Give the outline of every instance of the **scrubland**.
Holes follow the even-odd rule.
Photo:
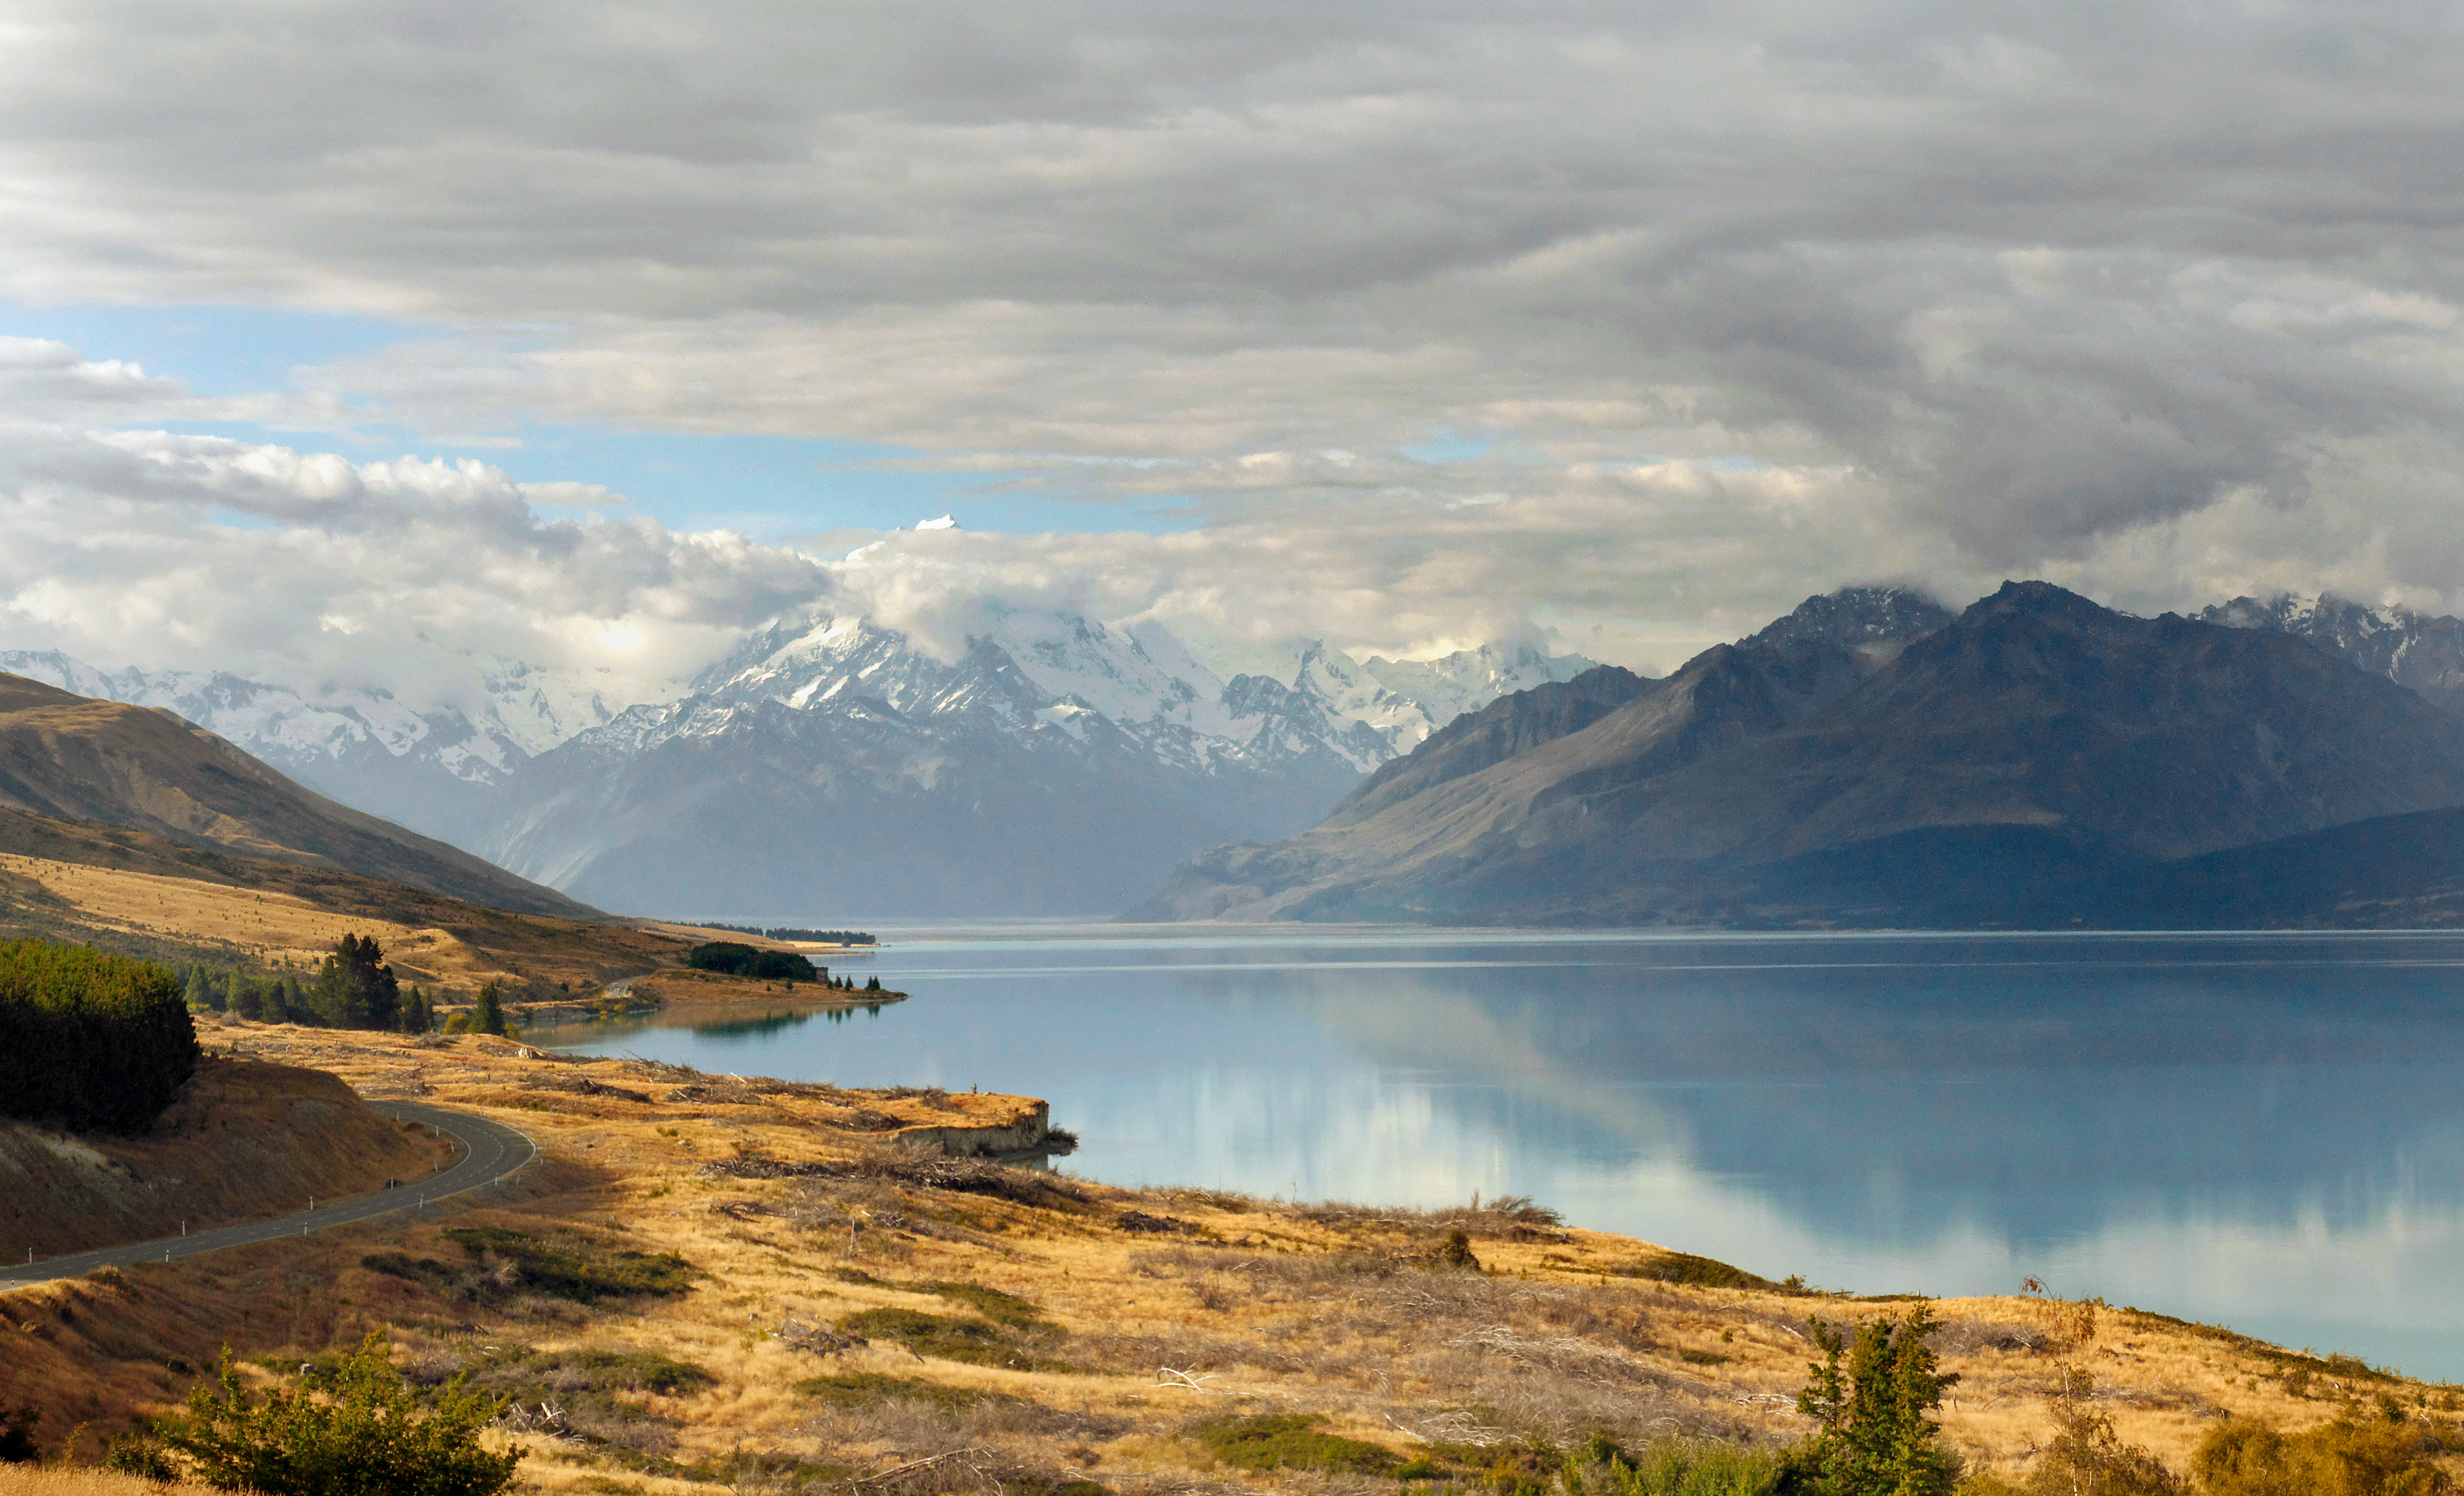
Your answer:
[[[1810,1431],[1793,1404],[1815,1353],[1811,1323],[1904,1314],[1910,1305],[1821,1294],[1633,1239],[1577,1229],[1521,1199],[1425,1211],[1274,1200],[1195,1189],[1135,1191],[921,1149],[914,1139],[1027,1125],[1038,1113],[1027,1099],[923,1090],[858,1091],[699,1073],[636,1061],[569,1062],[505,1040],[429,1040],[246,1025],[209,1030],[215,1045],[338,1072],[363,1091],[484,1111],[531,1133],[544,1156],[513,1179],[415,1221],[407,1218],[0,1295],[0,1401],[39,1401],[47,1449],[77,1434],[90,1459],[107,1437],[172,1405],[227,1344],[242,1360],[309,1377],[371,1327],[388,1326],[400,1368],[427,1386],[463,1377],[513,1399],[497,1434],[529,1449],[523,1477],[540,1490],[601,1493],[786,1490],[825,1484],[887,1490],[1228,1490],[1265,1485],[1368,1492],[1413,1481],[1542,1492],[1561,1457],[1601,1430],[1632,1448],[1672,1435],[1771,1448]],[[2086,1369],[2120,1436],[2181,1466],[2202,1434],[2233,1413],[2300,1429],[2354,1409],[2452,1439],[2459,1405],[2453,1390],[2141,1312],[2014,1297],[1936,1302],[1945,1367],[1962,1376],[1942,1412],[1947,1440],[1977,1467],[2015,1477],[2051,1434],[2046,1403],[2063,1372]],[[58,1496],[121,1496],[73,1482]]]

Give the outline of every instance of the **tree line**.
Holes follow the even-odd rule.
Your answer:
[[[878,943],[870,933],[843,930],[819,930],[795,927],[755,927],[717,921],[695,921],[695,928],[724,930],[774,939],[844,945],[869,945]]]
[[[384,957],[376,938],[346,934],[311,978],[281,974],[259,977],[237,969],[222,970],[192,962],[185,970],[184,997],[189,1009],[232,1013],[251,1021],[292,1023],[305,1026],[424,1033],[436,1027],[435,1001],[416,985],[405,988]]]
[[[60,1125],[73,1131],[144,1132],[194,1072],[199,1053],[194,1026],[177,976],[154,962],[39,939],[0,942],[0,1115]]]

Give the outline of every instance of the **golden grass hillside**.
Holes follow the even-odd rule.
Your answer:
[[[399,1366],[426,1385],[461,1375],[513,1399],[498,1435],[531,1449],[523,1475],[540,1490],[611,1496],[793,1490],[855,1481],[882,1490],[1026,1489],[1046,1494],[1269,1488],[1397,1490],[1397,1474],[1545,1491],[1545,1454],[1602,1429],[1632,1442],[1673,1432],[1771,1447],[1806,1434],[1792,1402],[1813,1355],[1811,1322],[1905,1313],[1908,1305],[1807,1294],[1634,1239],[1571,1228],[1520,1199],[1432,1212],[1274,1201],[1195,1190],[1136,1191],[899,1146],[928,1128],[1015,1126],[1035,1113],[1025,1098],[840,1089],[693,1072],[634,1061],[570,1061],[499,1040],[424,1041],[248,1025],[228,1034],[259,1056],[332,1068],[369,1095],[408,1094],[505,1118],[542,1143],[542,1161],[450,1211],[0,1295],[0,1401],[38,1399],[52,1446],[81,1421],[92,1441],[174,1403],[222,1346],[292,1371],[389,1325]],[[1943,1414],[1949,1441],[1980,1467],[2017,1475],[2049,1433],[2045,1403],[2063,1367],[2088,1367],[2119,1433],[2173,1463],[2229,1412],[2302,1428],[2355,1406],[2442,1441],[2458,1439],[2454,1391],[2131,1310],[2088,1311],[2014,1297],[1943,1301],[1937,1348],[1963,1379]],[[1261,1470],[1224,1420],[1267,1415],[1287,1447],[1317,1450],[1350,1474]]]
[[[511,913],[337,869],[244,857],[123,827],[55,820],[0,806],[0,933],[86,941],[148,958],[244,967],[259,971],[315,969],[344,932],[375,935],[404,979],[467,999],[483,981],[495,980],[525,1001],[550,1001],[594,994],[608,982],[679,963],[691,942],[627,923]]]

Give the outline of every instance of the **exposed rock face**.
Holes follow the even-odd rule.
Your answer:
[[[2130,619],[2043,583],[2010,583],[1950,623],[1890,650],[1843,647],[1846,608],[1798,610],[1806,624],[1711,650],[1586,726],[1459,776],[1436,772],[1450,744],[1436,738],[1387,775],[1386,785],[1420,786],[1272,846],[1220,848],[1187,864],[1137,917],[1345,918],[1594,923],[1833,917],[1841,885],[1929,876],[1947,860],[1970,878],[2078,876],[2107,866],[2186,857],[2374,817],[2464,803],[2464,724],[2400,687],[2287,635],[2181,619]],[[1892,906],[1889,888],[1857,888],[1867,908]]]

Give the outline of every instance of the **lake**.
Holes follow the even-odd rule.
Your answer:
[[[1084,1142],[1066,1168],[1109,1182],[1218,1185],[1263,1195],[1437,1205],[1501,1194],[1530,1195],[1573,1221],[1856,1292],[2008,1293],[2033,1274],[2065,1296],[2093,1295],[2452,1380],[2464,1374],[2464,935],[1770,935],[1267,929],[1197,934],[1102,925],[965,930],[879,930],[887,949],[832,964],[913,996],[878,1011],[710,1028],[604,1025],[535,1036],[571,1048],[848,1085],[934,1085],[1041,1095]]]

